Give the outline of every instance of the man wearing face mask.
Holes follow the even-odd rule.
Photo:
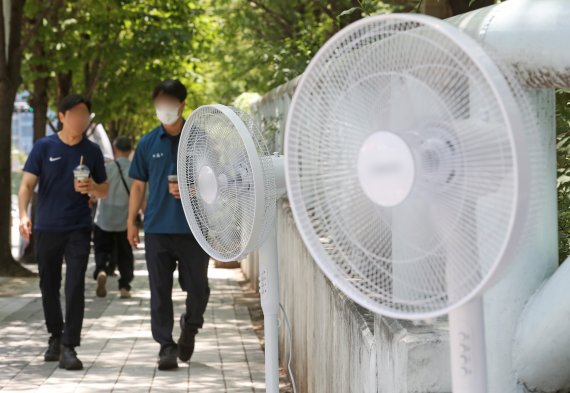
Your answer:
[[[131,188],[128,219],[128,237],[132,247],[137,247],[139,241],[138,230],[135,221],[142,204],[147,185],[149,189],[148,200],[144,218],[145,252],[151,295],[151,326],[153,337],[160,345],[158,368],[162,370],[178,368],[177,357],[187,362],[192,356],[196,334],[203,324],[203,317],[210,294],[207,275],[209,257],[202,249],[194,238],[186,221],[181,202],[175,175],[178,144],[184,123],[182,116],[187,92],[183,84],[177,80],[166,80],[157,85],[152,95],[157,117],[161,124],[142,138],[139,142],[128,174],[133,180]],[[180,287],[187,293],[186,304],[186,312],[180,316],[181,334],[177,344],[173,339],[172,332],[174,319],[172,297],[173,273],[178,266]]]

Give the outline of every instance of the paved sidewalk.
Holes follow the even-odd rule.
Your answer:
[[[242,277],[238,269],[210,269],[211,298],[206,314],[204,328],[197,337],[196,350],[190,365],[179,362],[180,369],[173,371],[160,371],[155,367],[159,346],[151,338],[149,307],[150,296],[142,250],[137,250],[132,299],[124,300],[117,298],[116,278],[110,278],[107,285],[108,295],[102,299],[95,297],[95,284],[91,277],[94,262],[89,263],[86,284],[86,309],[81,346],[77,348],[78,355],[84,364],[84,370],[72,372],[59,369],[56,362],[45,363],[43,358],[48,336],[45,329],[37,279],[0,279],[0,392],[38,391],[45,392],[258,392],[264,391],[264,359],[258,339],[253,331],[247,306],[234,302],[241,292],[238,282]],[[179,289],[177,281],[173,295],[176,319],[184,310],[185,294]],[[179,331],[175,322],[174,338],[178,339]]]

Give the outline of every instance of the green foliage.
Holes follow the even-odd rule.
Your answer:
[[[20,171],[12,171],[11,174],[11,195],[16,195],[18,194],[18,190],[20,186],[22,176],[22,172]]]
[[[105,108],[107,112],[103,114],[102,119],[120,121],[125,125],[121,131],[125,133],[134,134],[147,131],[151,124],[156,123],[151,102],[151,93],[153,88],[160,80],[170,78],[187,78],[186,63],[190,62],[191,44],[195,31],[192,21],[199,13],[189,2],[153,1],[130,0],[121,2],[116,18],[121,22],[121,26],[115,33],[112,57],[104,50],[99,53],[100,58],[107,58],[108,63],[94,98],[94,107]],[[101,30],[96,31],[103,31],[105,22],[102,22]]]
[[[212,102],[231,103],[244,91],[263,93],[302,73],[310,60],[326,40],[344,26],[364,16],[395,11],[412,11],[419,0],[347,0],[325,1],[287,0],[101,0],[29,0],[26,4],[26,27],[24,35],[29,43],[24,58],[24,88],[33,90],[35,80],[49,78],[49,103],[54,110],[57,99],[68,91],[82,93],[92,98],[98,121],[104,124],[112,136],[118,134],[141,135],[156,123],[149,93],[158,81],[168,78],[180,78],[189,88],[188,109]]]
[[[557,115],[557,143],[558,185],[559,237],[559,252],[560,262],[563,262],[570,254],[570,91],[566,90],[557,90],[557,105],[556,103]]]
[[[203,2],[204,13],[195,21],[199,27],[195,38],[194,69],[208,85],[205,97],[214,97],[218,102],[229,103],[243,91],[266,92],[301,74],[311,59],[328,38],[349,23],[368,15],[398,11],[412,11],[418,0],[411,1],[399,0],[391,1],[365,0],[310,1],[302,0],[208,0]]]
[[[252,103],[260,99],[261,97],[262,96],[257,93],[244,92],[237,97],[235,99],[232,103],[232,106],[234,106],[243,110],[248,111],[250,110],[250,107]]]
[[[111,133],[137,135],[146,132],[155,122],[151,100],[152,89],[160,80],[170,78],[191,79],[191,72],[188,66],[191,62],[193,38],[196,31],[193,21],[202,11],[196,6],[194,1],[142,0],[110,0],[100,1],[82,0],[52,1],[51,8],[47,13],[43,0],[30,0],[26,9],[29,20],[40,17],[44,18],[38,31],[32,38],[35,42],[40,41],[44,53],[35,53],[31,50],[26,53],[26,87],[30,88],[34,79],[44,75],[36,70],[42,63],[54,83],[58,75],[67,74],[72,76],[72,90],[92,97],[97,119],[111,129]],[[52,107],[56,108],[57,84],[51,83],[50,100]]]

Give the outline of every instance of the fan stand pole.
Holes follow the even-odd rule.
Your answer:
[[[486,353],[484,327],[483,300],[481,296],[477,296],[467,304],[449,313],[450,346],[451,351],[452,389],[453,393],[487,393]]]
[[[276,230],[275,225],[259,250],[259,272],[261,303],[264,315],[265,353],[266,393],[279,393],[279,381],[278,330],[279,292],[278,257]]]

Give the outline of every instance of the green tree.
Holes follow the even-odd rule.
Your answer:
[[[106,64],[100,75],[98,83],[92,98],[100,121],[107,125],[111,137],[121,134],[137,135],[145,131],[155,123],[151,99],[151,90],[161,79],[172,78],[187,79],[189,74],[186,66],[191,60],[192,39],[195,33],[194,20],[202,11],[190,1],[131,1],[122,1],[121,7],[117,9],[113,19],[117,25],[115,43],[103,50],[97,55],[106,60]],[[98,18],[100,26],[94,25],[92,41],[96,46],[102,39],[96,37],[96,33],[107,29],[103,18]]]
[[[22,45],[17,53],[21,56],[19,71],[23,74],[23,88],[31,92],[30,103],[34,110],[34,141],[45,135],[49,107],[56,108],[59,100],[74,90],[93,99],[98,122],[103,122],[113,137],[119,134],[139,135],[149,128],[154,117],[150,103],[150,90],[159,80],[169,77],[179,77],[185,80],[193,33],[192,21],[201,11],[190,1],[171,2],[164,0],[109,0],[98,2],[83,0],[29,0],[25,3],[18,1]],[[7,223],[0,224],[6,231],[8,245],[10,232],[10,194],[6,194],[8,200]],[[31,261],[34,248],[28,247],[22,259]],[[7,153],[3,155],[7,160],[8,174],[10,163],[10,143],[6,143]],[[13,102],[9,94],[2,96]],[[2,135],[10,141],[10,133]],[[18,73],[17,80],[22,80]]]
[[[217,102],[229,103],[243,91],[266,92],[301,74],[321,46],[336,32],[351,23],[366,16],[395,12],[416,12],[422,9],[422,0],[336,0],[332,1],[280,0],[204,0],[202,4],[203,11],[196,20],[197,29],[193,45],[193,61],[189,64],[191,75],[190,84],[205,83],[206,86],[198,86],[203,103],[214,97]],[[449,16],[494,4],[496,0],[423,0],[423,2],[437,1],[447,4]]]
[[[36,108],[37,130],[38,136],[44,129],[48,106],[56,107],[61,98],[73,91],[83,94],[93,100],[98,122],[102,122],[110,131],[111,136],[122,134],[137,134],[149,126],[149,119],[153,119],[149,91],[159,80],[170,77],[186,79],[188,74],[186,65],[191,57],[192,38],[194,33],[193,20],[201,11],[192,1],[142,0],[109,0],[97,2],[86,0],[57,0],[46,13],[41,13],[45,2],[38,0],[30,0],[26,9],[29,22],[36,21],[41,14],[40,30],[32,39],[32,50],[27,53],[25,64],[27,88],[32,91],[32,105]]]
[[[195,39],[196,59],[194,70],[213,85],[208,93],[214,95],[220,102],[229,102],[243,91],[265,92],[295,77],[303,72],[311,59],[328,38],[348,24],[367,15],[399,11],[413,11],[418,1],[395,0],[391,1],[363,0],[312,1],[296,0],[211,0],[204,5],[206,10],[197,23],[201,26]]]

